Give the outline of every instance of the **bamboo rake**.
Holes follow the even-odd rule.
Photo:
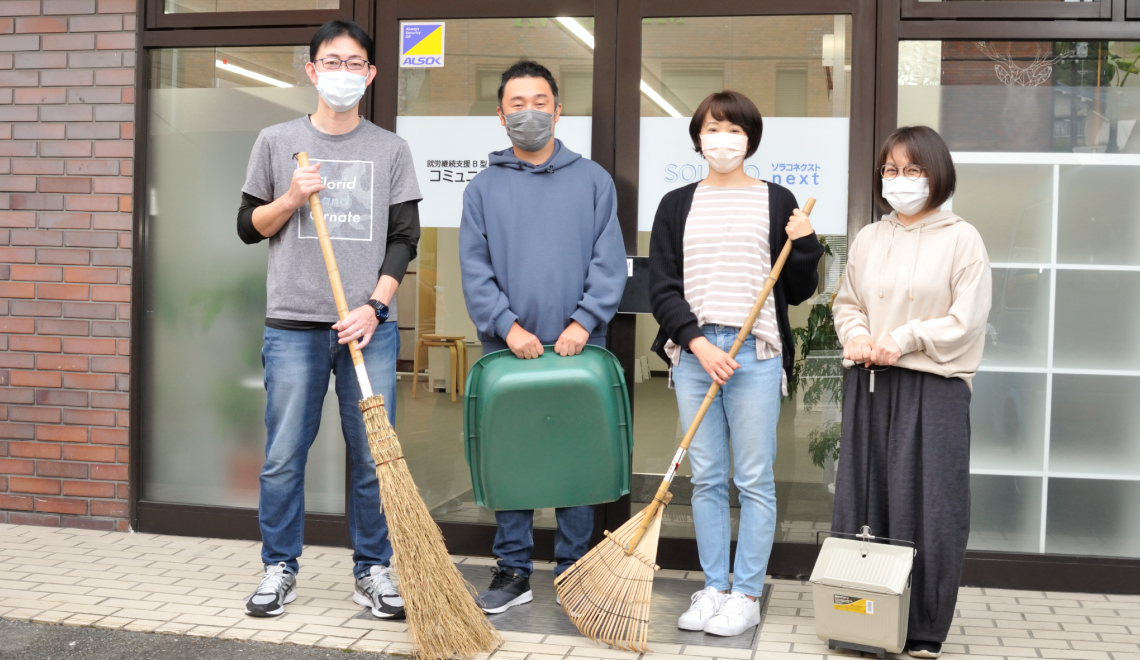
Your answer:
[[[441,532],[420,496],[406,463],[400,443],[385,411],[383,395],[374,395],[357,342],[353,340],[348,344],[363,397],[359,404],[363,414],[371,453],[377,468],[381,503],[386,513],[390,539],[394,550],[392,561],[399,573],[400,592],[405,602],[409,637],[416,655],[427,660],[447,660],[451,658],[468,658],[497,649],[503,641],[477,604],[475,590],[460,574],[447,552]],[[339,317],[343,320],[349,311],[318,194],[311,193],[309,202],[321,249],[326,265]],[[301,168],[309,165],[307,153],[302,152],[295,155]]]

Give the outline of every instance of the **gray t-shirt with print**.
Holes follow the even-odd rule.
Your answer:
[[[263,129],[254,144],[242,192],[270,202],[287,193],[297,164],[293,155],[305,150],[312,165],[320,163],[320,173],[327,188],[319,195],[350,310],[365,305],[375,289],[385,254],[389,205],[421,199],[409,147],[402,138],[363,119],[355,129],[344,135],[328,135],[317,130],[307,116]],[[267,317],[301,321],[336,322],[338,317],[326,269],[308,203],[298,210],[269,241],[269,264],[267,282]],[[390,323],[398,317],[394,298],[390,306]]]

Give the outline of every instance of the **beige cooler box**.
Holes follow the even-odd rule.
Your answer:
[[[845,648],[874,653],[881,659],[888,653],[900,653],[905,645],[909,611],[911,571],[915,552],[912,547],[887,545],[863,540],[828,538],[824,542],[810,579],[812,585],[817,636],[832,648]],[[873,539],[863,528],[867,539]]]

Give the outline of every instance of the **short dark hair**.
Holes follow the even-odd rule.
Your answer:
[[[310,61],[315,61],[320,47],[342,36],[349,36],[359,44],[366,53],[369,62],[374,62],[374,42],[364,29],[352,20],[337,19],[328,22],[321,26],[314,35],[310,43]]]
[[[930,127],[920,125],[899,128],[888,137],[879,152],[876,160],[875,195],[880,207],[888,212],[893,209],[882,196],[882,178],[880,173],[888,158],[896,147],[901,147],[907,154],[911,162],[924,168],[929,178],[929,198],[922,212],[938,208],[954,194],[956,183],[956,172],[948,147],[939,134]]]
[[[554,97],[555,105],[559,104],[559,93],[557,83],[549,70],[544,66],[534,61],[524,59],[516,62],[502,73],[500,85],[497,92],[499,105],[501,107],[506,85],[511,79],[530,77],[546,79]]]
[[[728,121],[741,127],[748,138],[748,147],[745,157],[751,157],[759,147],[763,130],[763,120],[758,108],[747,96],[733,90],[725,90],[710,95],[701,102],[690,121],[689,132],[696,152],[701,154],[700,133],[706,117],[709,113],[718,121]]]

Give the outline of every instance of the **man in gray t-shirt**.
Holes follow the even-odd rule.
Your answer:
[[[359,100],[375,75],[372,39],[354,22],[337,20],[322,26],[313,38],[306,70],[320,97],[314,114],[263,129],[250,157],[237,223],[238,234],[246,244],[269,239],[266,323],[262,356],[265,369],[267,442],[259,510],[265,575],[246,605],[247,615],[277,617],[294,598],[304,535],[304,473],[308,453],[317,433],[330,374],[335,374],[342,429],[351,466],[347,517],[354,550],[355,602],[381,618],[404,618],[404,604],[388,575],[392,550],[379,497],[377,476],[357,402],[362,398],[347,344],[357,339],[375,392],[383,395],[390,420],[395,423],[396,362],[399,346],[395,293],[419,242],[418,189],[409,148],[402,139],[358,116]],[[319,193],[351,314],[339,321],[308,202],[312,192]],[[311,165],[298,169],[294,154],[307,151]]]

